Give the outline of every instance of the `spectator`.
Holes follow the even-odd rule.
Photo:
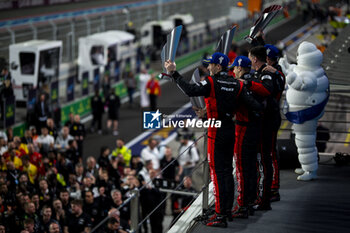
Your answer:
[[[32,183],[30,184],[34,184],[36,179],[38,175],[38,169],[34,164],[30,163],[28,154],[21,157],[22,161],[22,169],[20,169],[24,172],[27,172],[29,179],[29,181]]]
[[[39,192],[40,206],[42,206],[46,205],[50,206],[52,202],[52,197],[53,195],[49,188],[48,181],[45,179],[41,179],[39,182]]]
[[[17,193],[23,193],[27,194],[29,193],[33,194],[36,190],[33,184],[29,183],[28,180],[28,175],[25,173],[21,173],[19,177],[18,182]],[[37,205],[36,208],[37,210]]]
[[[95,198],[96,197],[98,196],[98,189],[95,185],[95,178],[92,176],[85,176],[83,180],[83,185],[82,183],[81,189],[82,191],[86,191],[91,190],[93,193]]]
[[[120,180],[121,176],[118,167],[118,160],[113,158],[116,158],[112,156],[112,158],[108,167],[107,168],[107,176],[111,178],[108,179],[111,180],[113,184],[116,188],[120,188]]]
[[[53,223],[57,223],[58,225],[58,222],[52,218],[52,210],[50,206],[48,206],[44,205],[42,209],[42,216],[41,221],[40,219],[38,226],[39,224],[38,231],[40,233],[44,233],[49,232],[49,228],[52,222]]]
[[[185,128],[178,128],[176,131],[177,135],[176,137],[176,141],[180,141],[183,137],[187,136],[190,140],[193,140],[194,138],[194,133],[192,129],[188,127],[183,127]],[[187,121],[190,119],[185,120]]]
[[[84,176],[85,176],[84,168],[83,164],[79,163],[78,162],[75,166],[75,172],[77,179],[77,183],[78,181],[79,185],[82,185]]]
[[[77,143],[78,147],[79,155],[82,156],[83,154],[83,143],[85,136],[85,127],[80,121],[80,117],[77,113],[74,117],[74,123],[71,125],[70,130],[71,135],[73,136]],[[81,160],[81,158],[79,159]],[[83,161],[79,161],[81,162]]]
[[[63,226],[66,220],[67,215],[64,209],[63,208],[62,201],[59,199],[54,199],[53,204],[53,215],[52,213],[53,219],[55,219],[59,224],[59,226]]]
[[[60,228],[60,225],[54,222],[52,222],[49,226],[49,233],[60,233],[62,232]]]
[[[20,170],[16,169],[15,165],[12,161],[8,161],[10,162],[7,162],[7,176],[6,174],[7,180],[8,190],[15,193],[17,182],[18,184],[19,171]]]
[[[123,139],[117,139],[116,142],[116,146],[117,146],[115,150],[113,150],[112,155],[119,158],[121,163],[125,166],[123,167],[128,167],[130,166],[131,154],[131,150],[125,146],[125,143]]]
[[[11,75],[7,68],[3,68],[1,74],[1,75],[4,79],[4,86],[0,88],[0,100],[1,98],[0,104],[0,108],[1,112],[0,116],[2,115],[3,107],[4,102],[1,101],[5,101],[8,98],[13,96],[14,94],[12,85],[11,80]],[[3,119],[2,117],[1,119]]]
[[[95,158],[91,156],[90,155],[87,159],[86,164],[87,162],[86,174],[87,176],[91,176],[90,175],[94,177],[94,178],[98,176],[98,171],[99,167],[97,163],[96,162]]]
[[[12,142],[10,143],[8,143],[8,150],[3,154],[3,158],[4,158],[6,162],[12,161],[14,164],[16,168],[16,169],[20,169],[20,168],[22,165],[22,163],[19,157],[20,157],[20,155],[18,151],[17,151],[14,143]]]
[[[170,147],[166,146],[165,153],[165,157],[160,161],[160,165],[162,170],[166,167],[168,167],[163,171],[162,175],[163,179],[179,181],[183,171],[182,166],[180,166],[179,162],[172,157],[172,151]]]
[[[64,126],[61,131],[61,132],[58,136],[55,141],[55,149],[67,150],[69,148],[69,144],[67,143],[71,140],[74,140],[73,135],[72,137],[69,133],[69,127],[65,126]]]
[[[84,205],[83,209],[84,213],[88,214],[91,218],[90,221],[91,219],[92,226],[94,226],[99,223],[100,219],[101,221],[100,214],[100,209],[97,202],[95,202],[93,192],[90,190],[88,190],[84,192]]]
[[[26,144],[22,143],[20,137],[16,136],[15,135],[13,142],[16,150],[16,154],[20,157],[26,154],[28,154],[28,149]]]
[[[63,176],[66,183],[69,179],[69,174],[70,174],[74,172],[74,167],[72,163],[67,159],[66,158],[66,154],[63,152],[59,152],[57,156],[57,160],[56,165],[57,172]]]
[[[152,211],[156,208],[164,197],[164,195],[163,194],[159,192],[159,190],[154,188],[153,183],[148,183],[147,188],[141,190],[140,193],[140,201],[142,210],[142,214],[143,218],[144,218]],[[163,230],[162,224],[163,220],[164,212],[164,207],[165,206],[157,208],[150,217],[150,221],[152,233],[161,233]],[[149,161],[145,163],[147,168],[148,166],[148,175],[149,177],[145,179],[144,183],[146,183],[145,181],[149,179],[149,180],[153,180],[155,177],[156,173],[157,172],[150,167],[148,162],[152,163],[153,162]],[[140,178],[144,177],[144,174],[142,174],[144,170],[143,169],[140,173],[141,177]],[[145,231],[147,232],[147,222],[144,226]]]
[[[34,145],[38,145],[37,144],[36,142],[39,136],[37,133],[36,127],[34,126],[30,126],[29,129],[31,131],[32,139]]]
[[[157,141],[157,145],[156,145],[159,152],[159,154],[158,159],[160,160],[164,158],[165,152],[165,148],[166,150],[165,146],[166,146],[163,142],[162,144],[163,137],[160,135],[153,135],[155,136],[151,136]]]
[[[102,168],[107,168],[110,163],[109,158],[110,153],[110,149],[108,147],[104,146],[100,148],[102,149],[101,150],[100,155],[98,159],[98,163],[101,169]]]
[[[67,216],[72,213],[70,202],[70,198],[69,193],[67,189],[64,189],[60,191],[59,196],[60,199],[62,203],[62,207],[65,212],[66,216]]]
[[[133,94],[137,86],[137,82],[135,78],[134,73],[131,71],[129,71],[124,81],[125,85],[127,89],[129,100],[129,106],[132,107],[133,103]]]
[[[76,175],[74,173],[70,173],[69,176],[67,187],[67,192],[68,190],[69,196],[73,199],[80,199],[81,197],[81,189],[79,184],[76,179]]]
[[[79,151],[78,149],[78,145],[76,141],[77,140],[69,140],[68,143],[68,148],[66,152],[66,156],[73,164],[80,163],[78,162],[82,163],[82,156]]]
[[[37,142],[38,146],[40,149],[40,153],[47,156],[48,153],[50,149],[53,149],[54,145],[54,137],[48,134],[48,130],[47,126],[43,126],[41,129],[41,134],[38,138],[36,142]]]
[[[91,99],[91,106],[93,118],[91,125],[91,132],[94,132],[96,124],[97,124],[98,133],[101,134],[102,132],[102,117],[104,110],[104,108],[103,103],[98,90],[95,90],[95,94]]]
[[[159,159],[160,155],[159,151],[157,147],[157,142],[154,138],[150,138],[149,141],[148,146],[141,151],[141,157],[144,162],[148,160],[151,160],[153,165],[153,169],[158,170],[160,166],[159,165]]]
[[[194,196],[188,195],[175,195],[173,199],[172,198],[173,210],[173,221],[177,219],[179,218],[179,215],[188,209],[190,203],[194,200]],[[192,178],[189,176],[185,176],[183,185],[182,190],[183,191],[190,193],[197,193],[197,192],[192,186]],[[173,224],[175,222],[172,222],[172,223]]]
[[[130,232],[130,227],[128,223],[124,220],[120,218],[120,211],[114,208],[112,208],[108,211],[108,215],[110,216],[110,219],[114,219],[120,223],[120,230],[123,230],[119,232],[122,232],[120,233],[125,232]]]
[[[111,191],[111,196],[113,201],[112,206],[112,207],[117,209],[121,207],[123,205],[122,194],[120,190],[116,189],[115,189]],[[124,207],[119,210],[120,212],[120,218],[123,219],[128,222],[130,219],[130,205],[128,204],[127,203]]]
[[[146,86],[151,77],[150,73],[149,75],[147,69],[143,68],[139,77],[140,85],[140,103],[141,109],[145,109],[149,107],[150,103],[149,102],[149,97],[147,93],[147,89]]]
[[[107,99],[110,92],[111,86],[110,78],[109,78],[108,74],[105,74],[102,80],[102,88],[104,99]]]
[[[110,207],[111,200],[110,200],[109,196],[106,195],[105,187],[104,186],[100,186],[99,189],[99,195],[95,200],[97,204],[100,208],[100,218],[103,219],[108,215],[108,211]]]
[[[149,188],[153,188],[154,186],[151,180],[150,173],[153,169],[153,164],[152,160],[146,160],[145,165],[139,173],[139,179],[143,186],[145,186]]]
[[[179,156],[178,160],[180,164],[183,168],[183,176],[187,176],[191,174],[191,172],[199,158],[198,151],[193,141],[189,140],[189,136],[185,135],[181,140],[181,144],[179,148]]]
[[[112,177],[110,179],[110,177],[107,170],[105,169],[100,169],[99,172],[99,174],[96,180],[96,186],[100,187],[104,187],[105,193],[110,193],[112,189],[119,188],[120,188],[120,181],[119,177],[116,179]]]
[[[26,219],[32,219],[34,224],[32,225],[36,226],[39,222],[39,218],[37,214],[35,212],[35,207],[34,203],[30,202],[26,202],[24,205],[24,212],[22,218],[23,224]],[[34,227],[36,228],[38,227]],[[36,230],[38,229],[34,229]]]
[[[39,97],[39,101],[36,103],[35,107],[35,111],[37,120],[37,124],[36,127],[38,131],[43,127],[46,126],[47,120],[51,115],[51,113],[48,105],[46,101],[46,96],[43,92]]]
[[[33,219],[29,218],[27,219],[25,219],[23,223],[24,227],[24,230],[28,233],[33,233],[37,232],[37,230],[35,226],[35,221]]]
[[[75,113],[71,112],[69,114],[69,119],[65,122],[64,126],[67,126],[68,128],[72,128],[71,127],[74,123],[74,114]]]
[[[149,93],[150,106],[151,106],[150,110],[152,111],[156,111],[157,107],[157,97],[160,96],[160,87],[159,83],[154,74],[153,75],[152,73],[151,78],[147,83],[146,85],[147,91],[148,95]]]
[[[110,218],[107,223],[107,229],[105,230],[103,230],[103,232],[108,233],[125,233],[128,231],[126,231],[122,229],[121,229],[119,221],[114,218]]]
[[[12,127],[9,127],[6,129],[7,139],[8,142],[12,142],[14,137],[13,132],[13,131]]]
[[[33,139],[32,132],[30,129],[26,129],[28,130],[25,130],[24,135],[21,139],[21,142],[25,144],[33,143]]]
[[[108,107],[108,116],[107,127],[110,132],[113,123],[113,135],[116,136],[118,135],[118,123],[119,117],[120,99],[118,95],[117,96],[114,89],[111,89],[109,94],[106,100],[106,104]]]
[[[136,156],[132,156],[131,163],[130,165],[131,169],[135,170],[136,172],[137,175],[141,170],[143,167],[143,163],[141,161],[141,157],[138,155],[134,155]]]
[[[91,226],[90,216],[83,212],[83,202],[80,200],[74,200],[71,202],[72,214],[70,218],[69,218],[67,222],[67,226],[65,226],[65,231],[68,232],[72,233],[85,232],[90,232],[91,228],[92,224]]]
[[[49,135],[53,136],[54,139],[56,139],[58,135],[58,132],[53,119],[52,118],[48,118],[47,120],[47,124]]]

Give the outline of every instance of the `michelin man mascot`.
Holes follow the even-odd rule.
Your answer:
[[[317,178],[318,160],[318,154],[316,146],[316,133],[317,123],[324,113],[324,109],[329,97],[329,81],[321,65],[323,58],[323,54],[318,50],[314,44],[307,42],[302,42],[298,48],[297,59],[297,65],[288,64],[286,58],[281,58],[279,62],[286,76],[287,89],[286,94],[286,100],[284,108],[284,113],[287,119],[294,124],[292,127],[295,134],[295,142],[298,149],[298,157],[302,168],[294,170],[299,175],[296,180],[307,181]]]

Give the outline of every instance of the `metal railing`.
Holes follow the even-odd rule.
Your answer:
[[[139,232],[139,230],[142,226],[152,214],[160,208],[171,196],[171,194],[175,194],[190,195],[194,196],[194,200],[198,196],[200,192],[196,193],[187,193],[183,191],[180,191],[180,189],[184,183],[185,179],[183,179],[173,190],[167,189],[159,189],[159,191],[164,192],[169,194],[165,198],[160,201],[156,207],[141,220],[139,220],[140,212],[139,208],[140,206],[139,199],[141,191],[148,187],[152,183],[156,177],[158,177],[169,167],[196,144],[202,139],[204,139],[204,158],[202,158],[200,162],[197,163],[188,176],[192,176],[194,172],[200,168],[203,164],[203,179],[204,183],[201,191],[207,193],[203,197],[203,207],[208,206],[208,195],[209,173],[209,166],[207,160],[206,154],[207,131],[200,136],[189,146],[181,153],[176,156],[172,162],[171,162],[155,175],[155,177],[143,185],[139,188],[131,191],[131,196],[123,202],[123,204],[118,207],[116,211],[118,211],[123,208],[130,203],[131,217],[131,232]],[[103,226],[114,213],[112,213],[109,215],[99,223],[92,229],[91,233],[95,233],[100,231]],[[177,218],[181,217],[181,212],[180,214]]]

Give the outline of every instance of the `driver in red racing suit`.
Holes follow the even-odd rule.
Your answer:
[[[227,74],[227,68],[229,61],[228,57],[221,53],[214,53],[211,58],[205,61],[209,64],[208,68],[210,75],[198,84],[190,84],[177,72],[175,63],[170,61],[165,62],[165,67],[175,81],[188,96],[204,96],[205,98],[208,119],[215,119],[221,121],[221,127],[216,128],[211,126],[208,130],[208,152],[207,156],[212,180],[214,185],[215,209],[215,214],[203,223],[208,226],[221,227],[227,227],[227,217],[231,218],[231,213],[234,197],[233,167],[232,166],[234,149],[235,133],[235,125],[233,119],[238,103],[246,104],[253,111],[262,111],[262,105],[257,102],[243,85],[243,83],[235,79]]]

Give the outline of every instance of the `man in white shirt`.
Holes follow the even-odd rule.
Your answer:
[[[144,163],[149,160],[151,160],[153,165],[153,168],[154,170],[158,170],[160,166],[159,160],[160,162],[160,156],[161,156],[157,147],[158,142],[153,138],[150,138],[149,141],[148,146],[141,151],[141,157]]]
[[[139,77],[140,85],[140,102],[141,108],[145,109],[145,108],[149,107],[150,103],[149,102],[149,97],[146,90],[147,89],[146,87],[147,83],[151,77],[151,76],[145,68],[143,68]]]
[[[181,140],[181,144],[178,151],[180,156],[178,159],[179,164],[183,167],[183,171],[182,176],[189,176],[196,163],[199,159],[199,155],[196,146],[193,141],[189,140],[189,136],[185,134]]]
[[[153,169],[151,168],[153,167],[152,160],[146,160],[145,163],[145,165],[139,173],[139,180],[141,181],[142,185],[146,185],[147,188],[154,188],[154,186],[151,180],[152,180],[151,174],[150,174]]]
[[[41,133],[42,133],[38,138],[36,142],[37,142],[39,149],[40,147],[40,152],[44,154],[47,154],[49,150],[53,148],[54,146],[54,137],[48,134],[48,128],[45,126],[41,128]]]
[[[69,127],[65,126],[64,126],[60,134],[57,138],[55,144],[55,148],[58,149],[63,149],[67,150],[69,147],[68,143],[70,140],[74,140],[73,135],[72,137],[69,133]]]

